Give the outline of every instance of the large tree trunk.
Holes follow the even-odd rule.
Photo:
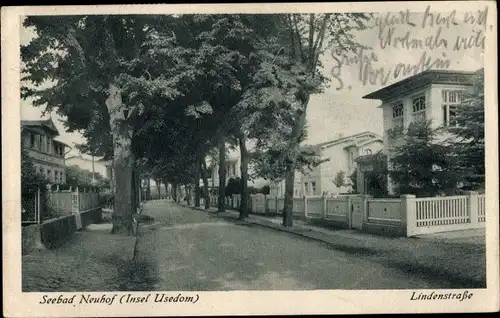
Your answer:
[[[249,193],[248,192],[248,152],[246,146],[246,139],[243,135],[239,139],[239,143],[241,162],[240,168],[241,172],[241,198],[240,205],[239,210],[240,208],[240,213],[239,218],[242,219],[248,218],[249,213],[248,208]]]
[[[218,208],[217,212],[225,212],[225,197],[226,175],[226,169],[225,146],[225,142],[224,138],[220,141],[219,146],[219,180],[218,203]]]
[[[164,178],[163,182],[165,189],[165,199],[170,199],[171,196],[170,195],[168,188],[169,188],[169,184],[167,180],[165,179]]]
[[[112,217],[113,226],[111,233],[120,233],[133,234],[132,217],[133,210],[132,183],[133,181],[132,176],[133,172],[131,143],[132,137],[131,130],[126,120],[124,112],[120,108],[122,104],[121,92],[117,86],[110,84],[108,90],[108,97],[106,104],[110,117],[110,123],[113,140],[113,163],[115,183],[114,191],[115,199]]]
[[[194,189],[195,193],[193,194],[195,195],[194,202],[195,200],[194,205],[196,207],[200,207],[200,186],[199,184],[201,171],[199,155],[196,162],[196,163],[194,183],[195,184]]]
[[[133,213],[136,213],[138,209],[139,205],[139,195],[140,187],[138,187],[138,176],[136,167],[134,157],[132,157],[132,205],[132,209]]]
[[[151,191],[150,178],[148,175],[146,183],[146,196],[145,200],[148,201],[151,199]]]
[[[289,227],[293,226],[292,216],[293,214],[293,206],[294,182],[297,158],[297,155],[299,151],[299,145],[301,136],[305,125],[307,105],[308,104],[310,95],[304,92],[305,95],[302,101],[302,112],[299,116],[297,123],[293,128],[290,140],[290,148],[293,155],[289,158],[286,166],[285,183],[285,193],[283,215],[283,224],[285,227]]]
[[[155,184],[157,189],[158,195],[158,199],[161,199],[161,182],[159,180],[155,179],[154,182],[155,180]]]
[[[190,206],[191,204],[191,190],[189,186],[187,185],[185,185],[186,193],[187,201],[187,205]]]
[[[202,159],[200,165],[202,175],[203,183],[204,207],[208,210],[210,207],[210,197],[208,180],[206,163],[204,159]]]
[[[292,217],[293,213],[293,196],[294,186],[295,168],[295,164],[289,163],[286,170],[285,177],[285,194],[284,198],[283,221],[283,225],[287,227],[293,226],[293,221]]]

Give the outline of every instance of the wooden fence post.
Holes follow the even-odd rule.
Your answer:
[[[406,238],[416,234],[417,223],[416,212],[416,203],[415,199],[416,199],[415,195],[407,194],[405,195],[401,195],[401,214],[400,218],[401,220],[401,229],[403,233],[406,233]]]

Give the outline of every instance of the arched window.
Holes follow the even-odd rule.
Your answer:
[[[413,101],[413,108],[412,121],[414,122],[421,121],[425,121],[426,119],[426,113],[425,115],[426,109],[426,100],[424,95],[412,99],[414,100]]]
[[[366,155],[371,155],[372,154],[372,150],[370,149],[365,149],[364,151]]]

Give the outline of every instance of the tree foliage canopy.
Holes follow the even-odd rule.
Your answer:
[[[456,125],[449,126],[447,130],[453,134],[453,138],[448,141],[453,146],[454,154],[457,158],[457,169],[463,177],[464,187],[471,189],[484,189],[485,173],[485,134],[484,127],[485,123],[484,108],[484,69],[480,69],[474,76],[474,86],[471,92],[464,95],[461,104],[456,107],[455,112],[455,121]]]
[[[392,138],[398,137],[403,139],[394,147],[390,156],[391,167],[389,172],[392,179],[398,186],[398,192],[401,194],[415,194],[419,196],[433,196],[443,193],[451,194],[455,192],[460,180],[460,176],[457,170],[457,157],[454,155],[452,147],[439,140],[439,136],[440,130],[433,128],[432,121],[412,122],[404,133],[392,131],[390,134]]]

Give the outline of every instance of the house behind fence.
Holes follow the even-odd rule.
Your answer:
[[[485,195],[470,191],[466,195],[446,197],[417,198],[413,195],[403,195],[399,198],[373,198],[368,195],[346,195],[335,197],[327,197],[323,196],[294,198],[293,217],[309,220],[322,220],[341,228],[356,229],[366,232],[391,236],[404,236],[408,237],[425,234],[470,229],[485,228],[486,217]],[[249,205],[250,213],[264,215],[279,215],[283,213],[284,197],[268,196],[261,194],[250,195]],[[226,198],[226,205],[233,208],[239,208],[241,201],[241,195],[235,195]],[[212,206],[217,206],[217,196],[210,196],[210,202]]]

